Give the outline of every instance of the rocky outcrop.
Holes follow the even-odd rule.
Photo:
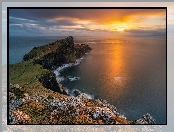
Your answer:
[[[75,52],[76,58],[81,58],[85,53],[90,51],[91,50],[92,50],[89,46],[85,44],[80,44],[82,45],[75,45],[75,49],[76,53]]]
[[[57,40],[57,41],[49,43],[49,44],[36,47],[35,47],[28,53],[24,55],[23,60],[26,61],[30,59],[42,57],[44,55],[54,51],[60,46],[63,40]]]
[[[75,97],[73,96],[67,96],[62,98],[58,98],[47,96],[40,95],[36,97],[34,96],[28,96],[28,95],[23,98],[20,99],[20,101],[15,100],[11,100],[10,104],[13,108],[14,109],[10,109],[9,116],[9,124],[35,124],[33,123],[41,124],[45,124],[43,123],[50,124],[116,124],[120,123],[120,118],[119,116],[114,114],[112,110],[107,107],[98,106],[95,102],[88,98],[86,94],[82,93]],[[124,120],[123,124],[130,124],[134,122],[130,121]],[[15,95],[11,94],[10,93],[10,98],[14,98]],[[40,119],[44,119],[44,121],[42,120],[38,120]],[[16,102],[18,103],[13,103],[11,102]]]
[[[42,65],[45,69],[54,69],[54,67],[58,67],[62,65],[63,64],[73,62],[75,62],[76,56],[75,58],[75,53],[74,44],[73,37],[67,37],[66,39],[62,40],[61,39],[61,44],[59,48],[58,48],[54,51],[50,53],[45,55],[41,58],[36,61],[36,63],[38,63]]]
[[[85,93],[81,93],[76,90],[73,92],[78,92],[78,95],[76,97],[72,96],[65,96],[57,98],[53,96],[54,97],[46,95],[30,96],[26,93],[25,92],[25,97],[18,99],[16,99],[15,94],[10,92],[9,93],[9,99],[10,97],[9,104],[9,124],[130,124],[128,125],[137,124],[155,124],[155,121],[151,115],[147,113],[148,114],[144,115],[139,119],[135,121],[131,121],[126,119],[127,118],[123,115],[119,114],[116,107],[110,104],[105,100],[99,99],[95,100],[91,100]]]
[[[147,113],[144,115],[139,119],[135,121],[135,124],[156,124],[156,120],[148,113]]]
[[[59,67],[63,66],[63,64],[73,63],[77,61],[75,60],[83,56],[85,53],[90,51],[91,49],[88,45],[84,44],[79,44],[75,45],[74,42],[74,38],[71,36],[68,37],[64,39],[58,40],[49,44],[37,47],[34,47],[29,53],[24,55],[23,60],[26,61],[24,60],[34,59],[31,61],[34,61],[34,64],[38,64],[42,65],[42,68],[50,70],[50,72],[39,77],[39,80],[40,82],[44,87],[56,92],[57,92],[68,95],[67,94],[65,90],[60,83],[57,82],[56,76],[52,71]]]
[[[43,86],[53,91],[58,92],[62,94],[68,95],[65,90],[62,86],[62,85],[57,82],[55,74],[52,72],[50,72],[50,73],[42,75],[39,79],[40,83],[42,83]]]
[[[72,36],[70,36],[66,38],[59,41],[59,46],[56,50],[44,55],[44,56],[39,59],[38,58],[35,62],[43,66],[43,68],[52,70],[64,64],[70,63],[74,63],[76,60],[77,59],[81,57],[87,52],[91,50],[91,48],[87,45],[83,44],[79,45],[74,45],[74,40]]]

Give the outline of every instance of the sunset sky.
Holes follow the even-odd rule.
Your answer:
[[[34,36],[38,35],[55,36],[66,36],[68,35],[81,36],[134,36],[138,35],[143,36],[143,35],[158,36],[164,36],[166,31],[166,9],[9,9],[9,30],[10,35]]]

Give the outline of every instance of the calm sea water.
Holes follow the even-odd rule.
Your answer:
[[[84,37],[74,37],[75,43],[85,43],[89,45],[92,49],[89,54],[85,55],[85,56],[80,65],[66,69],[60,74],[63,76],[71,76],[80,77],[80,80],[72,81],[62,81],[63,86],[68,88],[70,90],[77,89],[83,92],[93,96],[96,98],[101,98],[106,100],[117,107],[119,113],[124,114],[128,119],[132,120],[136,120],[144,114],[149,113],[155,118],[158,124],[166,124],[166,56],[166,38],[114,38]],[[10,37],[9,54],[9,63],[15,63],[21,61],[24,54],[29,52],[33,47],[42,45],[66,37]]]

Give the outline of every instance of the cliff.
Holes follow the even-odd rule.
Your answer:
[[[88,45],[84,44],[79,44],[75,45],[73,37],[69,35],[69,37],[51,43],[43,46],[38,47],[34,47],[29,53],[24,55],[23,60],[25,61],[14,64],[9,65],[9,124],[144,124],[154,124],[153,120],[150,115],[143,116],[143,117],[136,121],[129,121],[123,116],[118,113],[116,107],[107,103],[107,101],[99,99],[95,100],[89,99],[85,94],[77,93],[75,97],[73,96],[69,96],[68,94],[62,86],[56,79],[56,76],[52,70],[56,69],[56,68],[68,63],[74,63],[77,59],[82,57],[85,53],[90,51],[91,49]]]
[[[39,64],[43,66],[43,68],[52,70],[64,64],[70,63],[74,63],[76,60],[77,59],[83,56],[85,53],[90,51],[91,50],[92,50],[88,45],[84,44],[78,45],[74,45],[74,40],[72,36],[70,36],[66,38],[61,40],[58,40],[50,44],[43,46],[33,48],[28,54],[25,54],[23,60],[28,60],[34,58],[36,58],[35,63]],[[53,50],[50,50],[51,49]]]
[[[83,44],[74,45],[74,40],[72,36],[70,36],[64,39],[58,40],[56,40],[56,41],[43,46],[35,47],[27,54],[24,55],[23,59],[24,61],[19,63],[10,65],[10,79],[11,83],[17,83],[21,85],[23,87],[30,86],[34,84],[35,80],[39,81],[42,85],[44,87],[59,93],[63,94],[67,94],[62,86],[57,82],[56,77],[56,75],[51,71],[56,68],[68,63],[74,63],[78,58],[82,57],[85,53],[91,51],[89,50],[93,50],[87,45]],[[28,84],[32,83],[31,84],[31,85]]]

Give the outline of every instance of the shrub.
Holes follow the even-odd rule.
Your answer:
[[[24,91],[23,91],[19,88],[15,88],[14,90],[14,94],[18,97],[16,98],[23,98],[24,96]]]

